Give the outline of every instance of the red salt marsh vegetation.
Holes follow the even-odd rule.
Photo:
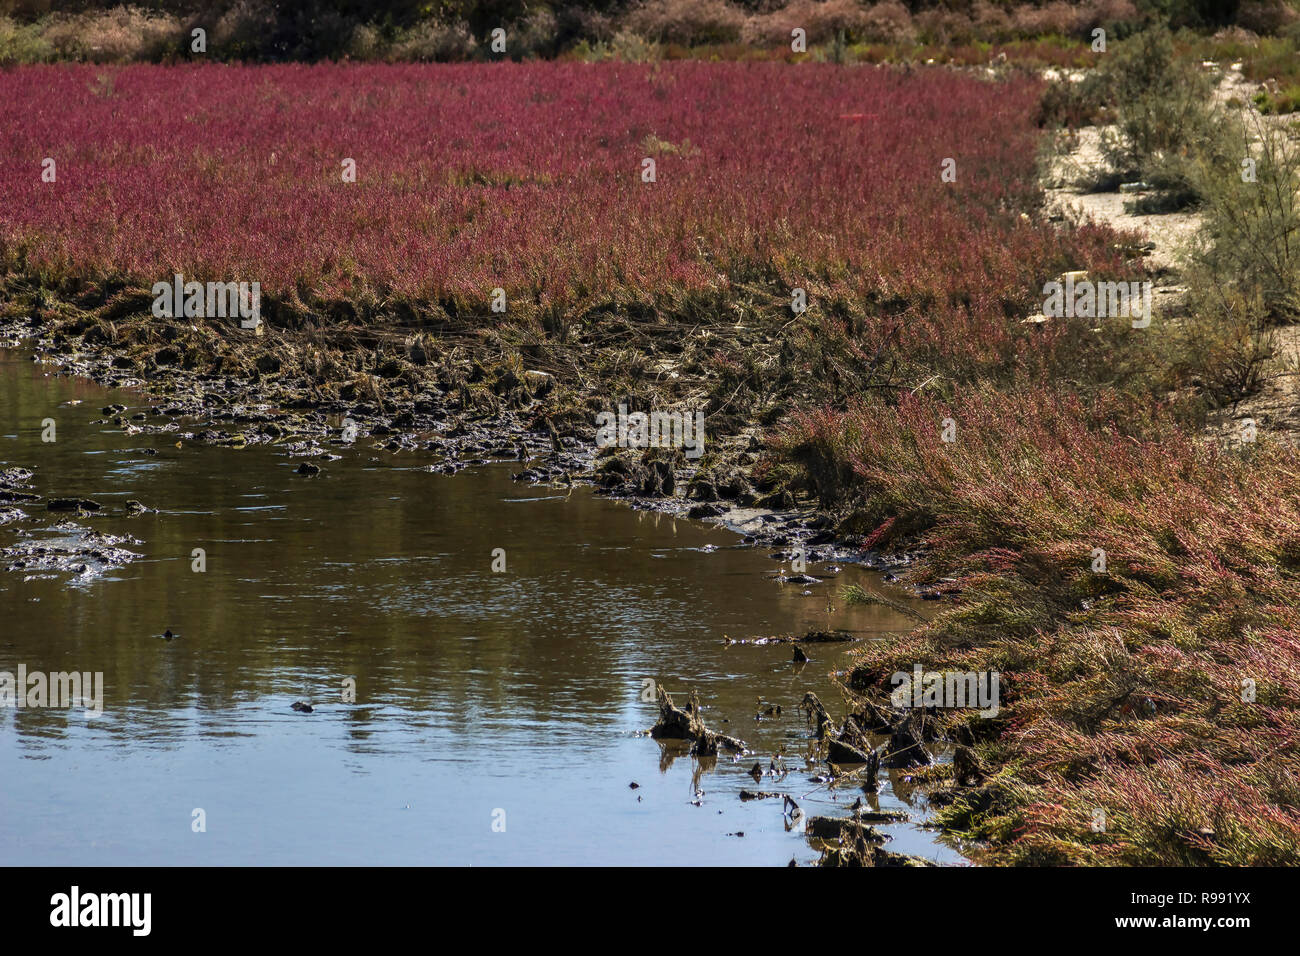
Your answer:
[[[498,285],[514,303],[582,309],[607,300],[726,290],[733,281],[816,287],[846,296],[919,297],[942,303],[969,296],[970,313],[998,313],[1055,266],[1080,260],[1079,241],[1016,218],[1034,203],[1032,112],[1041,85],[1025,77],[995,86],[963,74],[935,71],[911,77],[886,69],[685,62],[659,65],[534,63],[484,66],[38,67],[0,73],[0,241],[8,261],[46,273],[161,279],[172,274],[261,282],[264,290],[375,301],[388,296],[481,305]],[[940,182],[941,163],[955,160],[956,182]],[[42,181],[42,160],[56,161],[57,181]],[[342,181],[344,159],[356,160],[356,183]],[[643,182],[644,159],[655,162],[655,182]]]
[[[938,709],[936,733],[958,744],[953,763],[916,770],[916,778],[957,784],[931,793],[947,831],[987,841],[997,863],[1116,865],[1297,865],[1300,830],[1300,517],[1294,499],[1300,471],[1285,342],[1294,342],[1300,271],[1293,240],[1300,222],[1300,158],[1285,127],[1211,106],[1201,65],[1177,59],[1168,36],[1152,31],[1116,52],[1099,78],[1115,85],[1105,104],[1118,118],[1117,182],[1141,177],[1181,191],[1204,224],[1197,243],[1176,261],[1177,281],[1148,329],[1121,328],[1105,320],[1066,321],[1080,334],[1035,343],[1059,361],[962,377],[962,368],[935,370],[938,384],[796,412],[777,432],[771,468],[795,461],[804,486],[862,531],[864,547],[888,550],[903,542],[922,545],[926,559],[909,574],[912,584],[948,598],[928,623],[900,640],[863,648],[848,683],[863,699],[884,699],[894,673],[920,666],[940,672],[1001,674],[1004,706],[992,721]],[[1265,385],[1284,396],[1266,418],[1249,404]],[[1239,173],[1244,151],[1262,174],[1257,180]]]
[[[1300,469],[1294,450],[1263,443],[1242,453],[1200,443],[1164,417],[1106,397],[1089,409],[1075,396],[1041,389],[1002,393],[981,389],[953,401],[905,397],[891,415],[870,407],[800,416],[785,436],[788,453],[848,463],[854,492],[880,523],[867,542],[881,548],[904,531],[921,529],[930,554],[915,582],[959,595],[952,607],[906,637],[863,650],[849,683],[873,697],[890,688],[889,675],[920,663],[933,670],[1001,674],[1003,710],[993,720],[940,711],[944,734],[977,749],[989,764],[976,785],[943,792],[941,818],[951,830],[994,842],[997,862],[1112,865],[1295,865],[1300,837],[1300,715],[1300,587],[1300,516],[1295,495]],[[958,440],[945,446],[934,437],[945,418],[958,422]]]
[[[405,414],[436,388],[460,415],[523,410],[529,430],[592,442],[595,414],[626,398],[629,407],[703,406],[710,445],[699,463],[675,462],[680,480],[639,494],[815,503],[839,539],[865,551],[917,548],[927,557],[913,581],[947,594],[936,618],[910,636],[864,651],[850,680],[854,693],[878,696],[890,671],[922,667],[1001,671],[1006,695],[996,719],[942,716],[937,725],[971,751],[978,783],[943,791],[949,829],[986,840],[988,860],[1027,863],[1297,863],[1297,633],[1300,523],[1292,503],[1296,455],[1272,440],[1222,449],[1200,437],[1205,408],[1226,397],[1203,386],[1239,354],[1221,340],[1189,353],[1191,324],[1072,317],[1031,324],[1047,282],[1068,269],[1130,283],[1148,277],[1136,237],[1045,217],[1038,177],[1040,80],[1024,75],[803,64],[681,62],[441,65],[27,67],[0,72],[0,244],[6,311],[49,337],[50,351],[107,350],[143,379],[190,373],[250,378],[267,401],[366,402]],[[265,341],[242,335],[230,324],[150,318],[148,288],[177,273],[202,281],[260,281],[267,304]],[[609,455],[587,477],[613,489],[640,466]],[[503,315],[489,307],[498,286],[510,304]],[[791,310],[795,289],[805,290],[808,310]],[[1104,575],[1091,568],[1097,549],[1109,557]]]

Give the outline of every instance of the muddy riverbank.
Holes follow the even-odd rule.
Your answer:
[[[807,559],[855,560],[886,570],[910,563],[912,554],[863,549],[856,517],[819,511],[808,497],[786,487],[787,472],[762,458],[765,421],[782,400],[779,393],[748,409],[718,398],[717,375],[682,353],[683,345],[640,334],[642,369],[631,377],[594,347],[590,355],[557,358],[553,352],[584,351],[584,342],[559,350],[505,345],[499,336],[482,332],[406,333],[397,325],[348,326],[240,328],[236,320],[194,323],[140,314],[148,306],[143,294],[92,283],[58,292],[10,275],[0,287],[0,342],[24,343],[36,360],[107,387],[143,389],[152,401],[128,416],[115,406],[102,407],[100,422],[133,433],[235,448],[266,444],[303,460],[302,474],[315,477],[348,447],[433,457],[430,467],[447,475],[489,461],[517,461],[516,481],[563,487],[582,482],[633,506],[720,524],[744,534],[747,543],[805,553]],[[598,416],[621,408],[703,416],[705,436],[698,457],[678,448],[598,448]],[[702,334],[698,348],[746,349],[774,357],[790,344],[758,325],[731,331],[730,342],[720,341],[716,331]]]

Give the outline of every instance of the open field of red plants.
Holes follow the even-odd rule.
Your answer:
[[[1053,234],[1015,217],[1033,202],[1034,82],[1021,80],[994,87],[973,77],[938,71],[911,78],[888,70],[685,62],[655,66],[563,64],[472,66],[27,68],[0,74],[0,237],[7,260],[54,274],[123,275],[151,282],[179,271],[202,280],[260,281],[268,294],[296,288],[322,298],[387,296],[484,304],[493,287],[503,286],[512,302],[581,308],[614,298],[716,290],[747,280],[831,288],[847,296],[964,298],[971,313],[997,314],[1054,268],[1075,262]],[[940,182],[941,162],[956,160],[956,183]],[[342,182],[342,160],[356,160],[357,183]],[[641,181],[645,157],[656,161],[656,183]],[[46,156],[57,162],[57,181],[41,181]]]

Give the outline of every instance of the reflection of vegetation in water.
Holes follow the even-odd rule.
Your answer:
[[[356,676],[364,706],[344,709],[358,742],[370,735],[375,707],[386,701],[438,719],[472,706],[497,707],[526,723],[593,711],[616,715],[625,705],[632,686],[608,677],[664,650],[657,644],[707,631],[716,614],[737,622],[790,620],[790,628],[898,626],[891,616],[849,611],[828,619],[820,601],[761,581],[771,563],[762,552],[698,548],[734,540],[732,534],[579,495],[511,505],[503,501],[532,494],[500,468],[452,479],[419,469],[419,454],[331,462],[324,477],[303,480],[293,474],[297,461],[267,447],[210,448],[88,424],[111,394],[81,380],[32,374],[33,362],[0,361],[0,404],[19,421],[38,422],[53,409],[59,420],[59,442],[43,444],[36,429],[0,446],[0,457],[31,466],[30,489],[46,498],[93,488],[106,513],[77,520],[99,531],[134,535],[141,559],[89,588],[68,593],[67,576],[24,583],[22,573],[0,571],[0,602],[31,655],[56,653],[110,675],[110,718],[126,703],[160,712],[193,706],[212,715],[277,692],[310,698],[331,708],[341,701],[340,679]],[[15,528],[53,525],[42,504],[23,506],[32,519],[0,529],[8,541]],[[709,580],[751,573],[760,592],[713,587]],[[157,510],[127,518],[121,504],[136,497]],[[167,629],[185,635],[161,654],[155,636]],[[508,573],[491,573],[494,547],[506,548]],[[26,711],[16,717],[35,728],[58,717]],[[206,572],[192,571],[192,549],[206,549]],[[656,557],[657,544],[674,549],[672,562]],[[111,399],[136,404],[140,397],[114,392]]]
[[[924,621],[925,617],[904,603],[865,589],[861,586],[856,584],[849,584],[842,588],[841,592],[844,602],[850,606],[864,606],[877,605],[884,606],[910,617]]]

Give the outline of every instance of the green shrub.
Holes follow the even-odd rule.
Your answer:
[[[1300,150],[1278,126],[1256,119],[1249,124],[1235,123],[1241,135],[1237,157],[1198,165],[1196,189],[1204,196],[1204,241],[1195,253],[1191,275],[1197,297],[1204,307],[1222,311],[1229,307],[1253,317],[1261,328],[1300,321]],[[1253,178],[1242,164],[1247,159],[1254,163]]]
[[[1205,180],[1194,172],[1199,164],[1220,165],[1234,150],[1235,133],[1213,109],[1213,79],[1190,58],[1176,56],[1172,36],[1166,28],[1158,25],[1119,44],[1103,61],[1095,90],[1113,109],[1115,127],[1102,134],[1101,151],[1108,172],[1094,187],[1112,189],[1123,181],[1143,181],[1155,189],[1136,202],[1135,211],[1148,213],[1170,211],[1201,201],[1198,185]]]
[[[16,64],[47,62],[54,59],[56,54],[52,45],[42,32],[38,24],[21,24],[8,17],[0,16],[0,66]]]

